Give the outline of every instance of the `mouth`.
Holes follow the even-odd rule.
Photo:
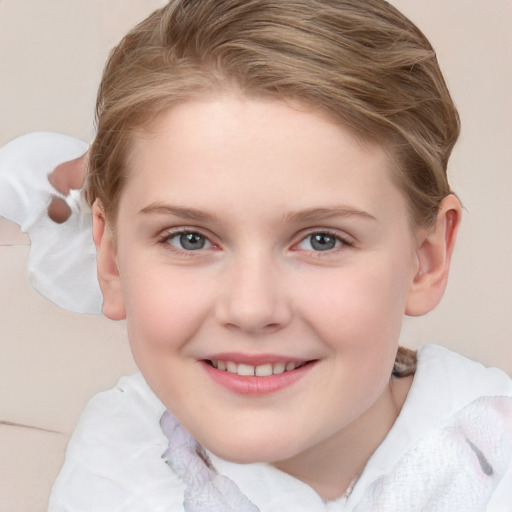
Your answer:
[[[274,375],[279,375],[284,373],[291,372],[313,362],[314,361],[299,361],[277,362],[273,363],[271,362],[255,365],[240,363],[228,360],[213,359],[211,360],[205,360],[206,363],[218,370],[241,376],[245,376],[268,377]]]
[[[236,362],[228,358],[202,359],[203,367],[212,380],[224,388],[238,395],[259,396],[271,395],[294,385],[305,377],[319,360],[299,361],[278,361],[266,362],[262,360],[253,362],[256,364],[249,364],[249,361],[241,362]]]
[[[231,392],[240,395],[263,396],[272,394],[293,386],[298,382],[303,380],[319,362],[319,359],[294,358],[289,356],[265,354],[219,353],[212,354],[205,358],[198,361],[208,376],[217,384]]]

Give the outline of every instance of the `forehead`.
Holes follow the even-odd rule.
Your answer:
[[[151,126],[140,129],[135,133],[128,161],[128,180],[122,198],[129,195],[142,209],[150,198],[156,201],[186,201],[200,207],[208,203],[215,208],[250,205],[255,198],[270,205],[290,209],[316,207],[322,202],[354,204],[358,209],[379,210],[383,194],[390,194],[403,203],[402,196],[391,177],[391,160],[385,148],[375,144],[363,142],[342,125],[336,124],[325,115],[301,103],[248,98],[228,95],[206,100],[195,100],[181,103],[163,113]]]

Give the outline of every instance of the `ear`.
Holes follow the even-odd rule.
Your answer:
[[[97,252],[97,273],[99,282],[103,297],[103,314],[107,317],[113,320],[123,320],[126,316],[120,278],[116,260],[117,252],[115,241],[107,223],[103,207],[100,203],[96,200],[93,206],[93,237]]]
[[[416,251],[418,262],[418,269],[408,295],[405,314],[412,316],[418,316],[423,315],[435,308],[442,298],[446,287],[451,259],[461,218],[461,206],[459,201],[454,195],[450,194],[442,200],[434,225],[426,230],[422,230],[418,239],[418,247]]]

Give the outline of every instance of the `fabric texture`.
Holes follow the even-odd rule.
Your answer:
[[[188,512],[258,512],[258,508],[247,499],[233,481],[217,473],[203,447],[196,442],[193,438],[167,410],[160,421],[163,432],[169,440],[169,445],[163,456],[167,463],[186,485],[184,496],[184,509]]]
[[[325,502],[308,485],[264,463],[240,465],[223,460],[204,450],[169,413],[148,387],[141,375],[123,378],[116,387],[93,398],[87,407],[69,444],[65,464],[55,484],[50,501],[49,512],[110,511],[209,512],[213,511],[264,512],[329,512],[336,511],[375,512],[426,511],[430,512],[465,511],[510,512],[512,501],[512,381],[502,370],[486,367],[439,346],[427,345],[419,349],[417,373],[401,414],[386,438],[369,460],[363,473],[348,498]]]
[[[102,297],[96,275],[96,253],[91,234],[92,215],[79,190],[73,190],[66,196],[57,191],[49,182],[48,176],[59,164],[82,156],[88,150],[88,144],[72,137],[49,132],[35,132],[17,138],[0,148],[0,215],[19,224],[23,232],[29,234],[31,245],[28,267],[29,282],[39,293],[62,308],[81,313],[101,314]],[[53,197],[61,197],[71,209],[71,216],[61,225],[49,219],[47,209]]]

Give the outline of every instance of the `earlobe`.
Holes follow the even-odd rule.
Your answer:
[[[434,225],[422,233],[419,239],[416,253],[418,260],[418,269],[411,286],[407,301],[405,314],[412,316],[421,316],[435,308],[442,298],[446,287],[451,259],[461,218],[461,205],[456,196],[450,194],[442,200]]]
[[[103,314],[107,317],[113,320],[123,320],[126,316],[119,273],[116,260],[116,245],[112,233],[110,232],[102,205],[96,200],[93,206],[93,237],[97,252],[97,273],[99,282],[103,297]]]

